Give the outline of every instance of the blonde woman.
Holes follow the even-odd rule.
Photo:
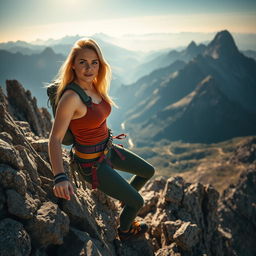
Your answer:
[[[92,188],[97,188],[108,195],[121,201],[123,208],[120,214],[120,224],[118,227],[118,233],[120,240],[125,240],[139,235],[146,232],[148,228],[147,224],[143,222],[135,221],[138,212],[145,202],[142,197],[138,192],[149,179],[153,176],[155,171],[153,166],[139,156],[125,148],[112,143],[113,137],[106,121],[111,112],[112,105],[117,107],[108,94],[108,90],[111,77],[111,70],[109,65],[104,58],[101,50],[98,44],[92,39],[81,39],[76,42],[70,52],[66,60],[60,69],[57,77],[58,83],[56,102],[57,107],[54,121],[50,135],[48,147],[50,160],[54,177],[54,184],[53,191],[55,196],[69,200],[74,192],[72,184],[65,173],[63,168],[61,144],[64,136],[68,128],[72,131],[75,139],[74,148],[74,159],[78,163],[83,176],[86,181],[92,184]],[[75,91],[64,89],[71,83],[78,85],[91,98],[91,105],[85,105],[79,96]],[[135,174],[132,178],[129,183],[114,170],[115,169]],[[106,152],[111,154],[108,158]]]

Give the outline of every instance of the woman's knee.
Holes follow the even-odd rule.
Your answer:
[[[149,179],[154,176],[155,172],[155,168],[151,165],[149,163],[147,170],[147,178]]]
[[[127,202],[127,205],[136,209],[140,209],[144,204],[144,200],[142,196],[138,193],[137,194],[137,195],[133,197],[131,202]]]

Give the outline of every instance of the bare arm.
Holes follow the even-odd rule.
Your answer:
[[[62,152],[61,143],[68,128],[70,122],[79,104],[79,100],[78,95],[71,91],[66,91],[63,95],[58,105],[56,112],[55,118],[49,138],[48,149],[49,156],[51,164],[53,174],[55,175],[59,173],[63,173],[64,171],[62,156]],[[69,183],[71,182],[63,181],[54,186],[54,192],[57,197],[61,197],[69,199],[69,189],[72,194],[73,190],[74,189],[69,186],[73,186]]]

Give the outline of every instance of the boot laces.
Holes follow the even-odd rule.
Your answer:
[[[132,233],[137,234],[141,229],[140,222],[136,221],[134,221],[131,226],[129,233]]]

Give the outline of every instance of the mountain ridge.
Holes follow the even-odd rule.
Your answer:
[[[147,125],[149,125],[148,129],[159,130],[163,127],[157,127],[157,122],[152,121],[151,117],[158,114],[169,105],[174,104],[188,95],[195,90],[196,86],[202,82],[206,77],[211,76],[217,85],[220,94],[225,96],[227,100],[222,100],[223,111],[227,105],[225,101],[229,102],[229,106],[233,105],[241,115],[235,117],[240,126],[230,126],[232,111],[230,110],[226,112],[227,116],[223,116],[217,109],[222,107],[215,105],[215,107],[223,126],[230,127],[230,139],[235,133],[235,136],[246,135],[246,130],[250,136],[256,132],[252,127],[254,127],[254,121],[256,110],[255,98],[256,92],[256,63],[253,59],[249,58],[238,52],[235,46],[231,51],[232,55],[228,53],[223,53],[224,49],[229,48],[227,42],[234,44],[231,34],[226,31],[222,31],[216,35],[206,48],[205,53],[199,54],[182,67],[175,72],[160,79],[155,81],[154,85],[156,86],[154,93],[144,95],[147,102],[144,106],[140,103],[137,108],[134,104],[125,107],[130,110],[126,113],[125,120],[126,127],[130,131],[135,143],[140,136],[141,140],[145,140],[145,132],[141,133],[137,131],[145,130]],[[139,89],[148,79],[148,75],[140,79],[141,83],[136,85]],[[216,142],[217,133],[214,138],[208,137],[205,133],[205,141],[212,142]],[[211,57],[212,52],[209,49],[216,53],[216,49],[220,50],[219,58]],[[169,134],[171,135],[173,131],[171,129],[165,132],[163,136],[158,136],[157,139],[163,138]],[[201,123],[204,127],[204,118],[197,116],[196,122]],[[196,141],[195,131],[186,131],[195,137],[194,142]],[[242,126],[238,120],[243,120],[248,126]],[[175,139],[185,139],[186,135],[175,137]],[[189,121],[184,124],[185,129],[190,126]],[[201,135],[198,134],[198,142],[202,141]],[[228,139],[228,135],[222,137],[220,134],[220,138]],[[163,119],[167,126],[166,118]],[[210,104],[209,100],[204,103]],[[245,115],[248,119],[246,122]],[[134,87],[135,92],[137,87]],[[240,135],[238,131],[240,128]]]

